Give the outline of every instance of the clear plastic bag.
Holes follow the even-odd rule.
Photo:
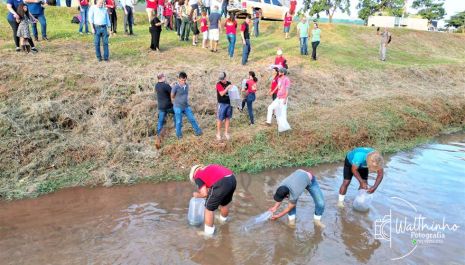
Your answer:
[[[356,211],[365,212],[369,211],[370,207],[371,207],[371,203],[373,196],[373,194],[368,194],[366,190],[364,189],[360,189],[362,190],[359,190],[358,194],[355,198],[353,203],[353,207]]]
[[[271,218],[272,214],[270,211],[267,211],[259,215],[253,217],[246,221],[242,226],[242,230],[246,232],[248,232],[255,228],[259,227],[259,226],[267,221]]]
[[[204,220],[205,204],[205,199],[203,198],[196,198],[192,197],[189,203],[188,217],[188,221],[190,225],[197,226],[203,224]]]
[[[278,125],[278,132],[283,132],[291,129],[291,128],[287,120],[287,104],[284,104],[284,100],[280,100],[279,106],[276,112],[276,117]]]

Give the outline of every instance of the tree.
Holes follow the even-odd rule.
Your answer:
[[[455,15],[451,16],[449,20],[445,22],[447,22],[446,26],[449,27],[454,27],[458,29],[458,28],[462,27],[462,32],[464,32],[465,34],[465,11],[461,11],[463,12],[458,13]]]
[[[316,14],[319,19],[319,13],[324,12],[328,15],[329,19],[329,23],[332,23],[332,21],[335,11],[339,9],[342,13],[346,13],[350,15],[350,0],[304,0],[304,12],[309,11],[309,14],[312,16]]]
[[[416,0],[412,2],[412,7],[416,9],[420,9],[418,13],[422,18],[427,19],[430,24],[433,20],[438,20],[442,19],[446,15],[445,10],[443,6],[444,4],[444,0]]]
[[[379,11],[385,12],[389,15],[401,17],[404,11],[405,0],[359,0],[357,7],[359,9],[358,16],[362,19],[366,21],[368,20],[368,17]]]

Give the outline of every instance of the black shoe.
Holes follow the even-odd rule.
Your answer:
[[[38,52],[38,51],[36,47],[33,47],[29,49],[33,52],[36,53]]]
[[[39,42],[39,38],[38,37],[34,37],[34,40],[37,42]]]
[[[102,58],[98,58],[98,61],[101,62],[102,60]]]
[[[47,41],[49,41],[48,37],[44,36],[46,37],[42,37],[42,40]]]
[[[105,62],[109,62],[109,59],[104,59]]]
[[[20,47],[16,47],[15,50],[16,52],[20,52],[21,50],[21,48]]]

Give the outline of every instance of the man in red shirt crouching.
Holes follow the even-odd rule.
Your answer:
[[[204,229],[205,235],[213,235],[215,230],[214,223],[214,211],[220,207],[220,221],[225,222],[227,219],[229,212],[229,205],[232,200],[233,195],[236,188],[236,180],[233,172],[229,169],[220,165],[214,164],[208,166],[198,165],[192,166],[189,177],[191,182],[196,184],[199,190],[192,195],[197,198],[206,198],[205,207],[205,214]]]

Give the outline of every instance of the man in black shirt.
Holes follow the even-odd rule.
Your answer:
[[[158,110],[159,110],[158,117],[157,134],[155,142],[156,147],[160,149],[161,140],[159,138],[165,122],[166,115],[169,113],[173,114],[173,119],[174,117],[173,106],[170,95],[171,95],[171,86],[165,82],[166,80],[164,73],[157,74],[158,82],[155,86],[156,96],[157,94]]]
[[[247,63],[249,54],[250,54],[251,48],[250,41],[250,37],[249,28],[251,16],[248,13],[245,20],[241,26],[241,36],[243,45],[242,60],[242,65],[244,65]]]
[[[223,121],[225,125],[225,131],[224,135],[227,141],[230,139],[229,130],[230,119],[232,118],[232,109],[229,96],[229,91],[232,87],[231,82],[227,81],[225,72],[221,72],[219,76],[219,81],[216,86],[218,104],[217,107],[217,132],[216,137],[219,142],[221,139],[221,125]]]

